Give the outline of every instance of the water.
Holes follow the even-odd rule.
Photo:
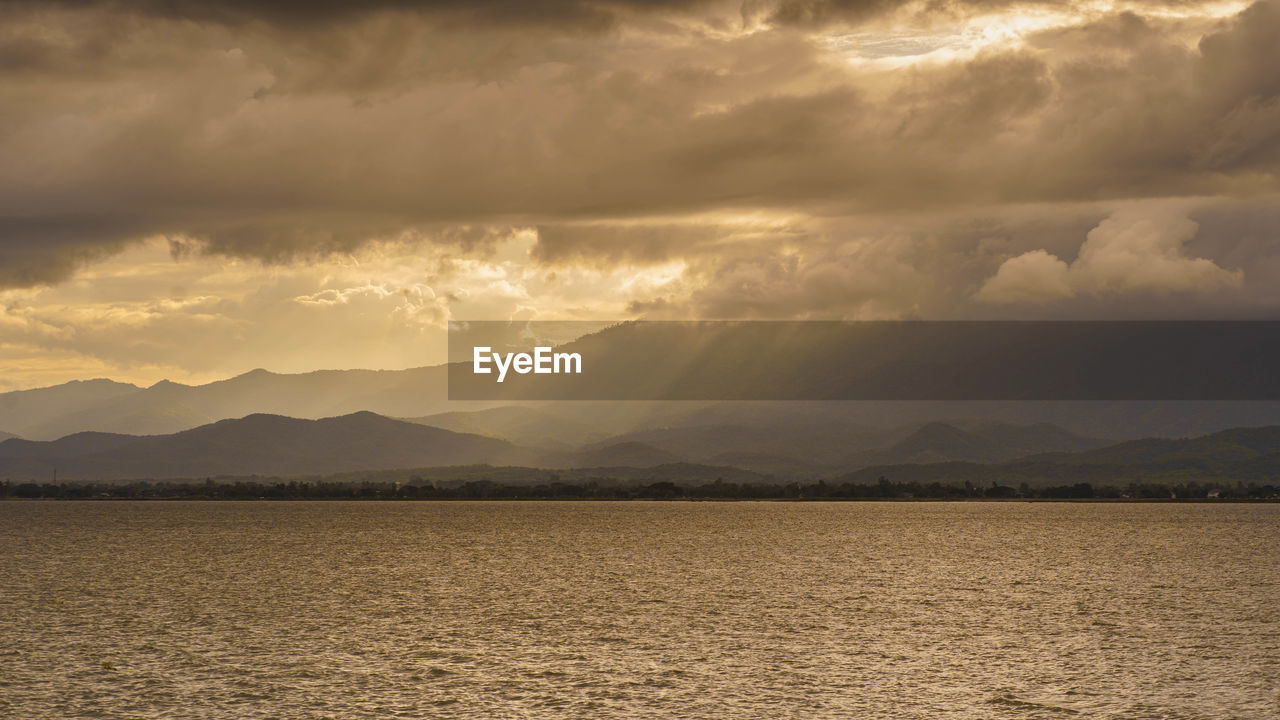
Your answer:
[[[0,502],[0,718],[1014,718],[1280,718],[1280,505],[617,503],[244,503]]]

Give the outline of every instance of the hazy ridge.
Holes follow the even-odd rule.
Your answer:
[[[896,477],[980,480],[1000,468],[1001,477],[1061,480],[1072,474],[1117,476],[1136,466],[1146,473],[1266,477],[1280,461],[1280,403],[1218,402],[530,402],[511,404],[448,401],[445,365],[395,371],[331,370],[292,375],[257,370],[222,381],[193,386],[163,381],[147,388],[100,379],[0,394],[0,480],[86,479],[181,478],[259,474],[283,476],[470,466],[559,469],[599,468],[613,476],[636,475],[713,479],[727,475],[776,481],[890,474]]]
[[[883,432],[850,436],[846,454],[811,458],[799,444],[792,455],[781,451],[807,428],[773,428],[775,445],[763,443],[764,432],[742,426],[694,426],[686,435],[676,429],[626,433],[570,450],[530,447],[498,438],[388,418],[367,411],[313,421],[259,413],[170,434],[141,436],[83,431],[50,442],[13,438],[0,442],[0,478],[11,481],[164,479],[259,475],[279,477],[477,466],[510,478],[539,479],[549,470],[588,470],[597,477],[699,480],[732,479],[739,482],[776,482],[827,477],[853,482],[875,481],[880,476],[911,482],[1046,483],[1136,477],[1269,479],[1280,473],[1280,426],[1234,429],[1192,438],[1113,442],[1075,435],[1050,424],[1023,426],[987,421],[952,424],[937,422]],[[841,447],[837,434],[817,437],[820,446]],[[880,447],[862,447],[878,441],[886,443]]]

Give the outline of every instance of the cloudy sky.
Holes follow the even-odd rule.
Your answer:
[[[446,319],[800,318],[1277,318],[1280,303],[1280,2],[894,0],[389,0],[256,3],[248,0],[0,0],[0,391],[101,376],[148,384],[162,378],[198,383],[261,367],[283,372],[346,367],[403,368],[441,361]]]

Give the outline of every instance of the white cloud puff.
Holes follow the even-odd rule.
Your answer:
[[[1066,262],[1043,250],[1034,250],[1005,261],[994,276],[988,279],[977,294],[977,299],[984,302],[1003,303],[1036,302],[1070,297],[1075,294],[1069,282],[1070,269]]]
[[[1208,259],[1187,257],[1184,246],[1198,233],[1199,225],[1188,217],[1185,211],[1170,206],[1148,207],[1119,209],[1089,232],[1075,260],[1070,264],[1043,250],[1034,250],[1006,260],[992,277],[987,279],[975,296],[979,301],[996,304],[1051,301],[1082,295],[1101,295],[1140,292],[1153,293],[1204,293],[1239,287],[1243,284],[1243,271],[1224,269]]]

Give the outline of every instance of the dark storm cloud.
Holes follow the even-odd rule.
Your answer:
[[[108,216],[0,217],[0,287],[22,287],[59,282],[71,276],[81,264],[116,252],[140,232],[145,232],[148,226],[134,218]]]
[[[590,226],[543,225],[538,228],[538,241],[532,250],[533,258],[545,263],[582,262],[589,264],[612,264],[625,262],[644,263],[662,262],[696,247],[714,242],[717,229],[694,225]]]
[[[192,237],[204,251],[276,261],[356,248],[367,240],[422,226],[541,226],[534,261],[596,264],[654,262],[717,243],[718,231],[689,235],[691,222],[654,220],[750,210],[831,216],[894,212],[928,214],[957,205],[1102,201],[1182,195],[1239,196],[1276,191],[1280,148],[1280,4],[1265,1],[1211,29],[1198,45],[1171,36],[1168,22],[1121,14],[1032,36],[1025,47],[999,48],[903,70],[860,70],[809,32],[780,27],[742,34],[653,22],[618,35],[523,32],[522,23],[593,24],[592,16],[684,11],[702,3],[417,3],[273,5],[260,12],[256,3],[5,3],[7,21],[0,34],[0,285],[30,285],[63,279],[78,263],[150,233]],[[176,22],[172,19],[299,21],[309,13],[312,20],[344,20],[294,34],[263,23]],[[890,3],[829,4],[832,12],[882,12]],[[439,26],[444,16],[478,18],[474,26]],[[994,8],[1000,3],[960,3],[929,7]],[[411,17],[374,11],[414,10]]]
[[[770,21],[782,25],[820,27],[837,23],[857,23],[905,8],[922,17],[936,16],[963,17],[977,13],[993,12],[1015,8],[1063,8],[1071,5],[1060,0],[928,0],[921,2],[906,0],[779,0],[775,2],[755,2],[747,0],[746,7],[763,8]],[[1195,6],[1198,0],[1141,0],[1135,4],[1156,7]]]
[[[919,142],[951,144],[988,138],[1008,129],[1018,121],[1043,108],[1053,92],[1053,79],[1047,64],[1034,56],[1013,53],[979,58],[951,72],[943,73],[930,85],[901,92],[895,98],[895,105],[906,109],[898,131],[899,137]]]
[[[547,25],[597,29],[611,26],[619,13],[683,10],[705,5],[707,0],[375,0],[368,2],[345,0],[130,0],[15,0],[1,4],[20,7],[46,6],[72,9],[97,8],[152,17],[232,24],[260,21],[283,26],[306,26],[323,23],[344,21],[382,11],[409,12],[448,22],[505,25]]]
[[[776,23],[787,25],[824,25],[832,22],[858,20],[876,16],[900,7],[906,4],[903,0],[782,0],[772,7],[769,18]],[[955,3],[930,3],[934,6],[954,4]],[[963,4],[979,4],[977,3],[959,3]]]
[[[271,263],[285,263],[302,259],[315,259],[327,255],[353,252],[373,239],[421,240],[456,249],[462,253],[482,256],[492,251],[493,247],[511,234],[511,227],[452,225],[415,225],[404,221],[376,220],[361,221],[338,218],[327,222],[287,220],[249,224],[210,226],[180,240],[184,252],[198,252],[239,257],[252,257]]]
[[[603,28],[612,25],[622,15],[636,13],[679,13],[702,9],[716,0],[373,0],[365,3],[348,0],[279,0],[264,2],[253,0],[8,0],[0,5],[61,7],[70,9],[97,8],[146,16],[234,24],[258,20],[284,26],[303,26],[346,20],[382,11],[409,12],[448,22],[499,25],[548,25],[578,28]],[[905,0],[741,0],[740,11],[744,16],[757,16],[782,25],[821,25],[829,22],[867,19],[913,4]],[[1023,0],[935,0],[924,5],[924,14],[951,13],[955,14],[1020,5],[1047,4],[1050,0],[1039,2]]]

